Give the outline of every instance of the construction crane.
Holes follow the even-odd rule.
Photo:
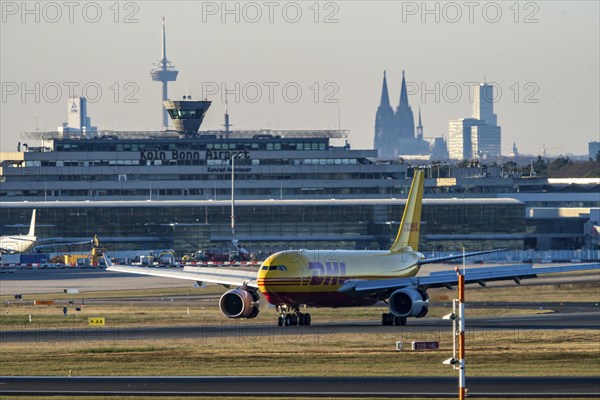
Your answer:
[[[539,155],[543,157],[548,157],[547,152],[549,150],[563,149],[563,146],[547,147],[546,146],[544,143],[541,148],[537,149],[539,150]]]

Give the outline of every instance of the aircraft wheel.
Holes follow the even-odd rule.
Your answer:
[[[382,316],[382,325],[387,326],[392,326],[396,323],[395,322],[396,317],[391,313],[383,313]]]
[[[298,323],[298,325],[305,325],[305,323],[304,314],[300,313],[297,313],[296,316]]]
[[[293,322],[292,315],[288,314],[285,316],[284,325],[286,326],[293,325]]]
[[[393,319],[394,325],[398,326],[402,326],[406,325],[407,321],[407,318],[405,317],[394,317]]]
[[[311,317],[310,313],[306,313],[305,315],[304,313],[304,325],[310,326],[311,324]]]
[[[278,326],[280,326],[280,327],[284,325],[284,318],[280,316],[278,318]]]
[[[388,313],[382,313],[382,324],[383,326],[387,326],[392,325],[393,320],[391,317],[392,314]]]

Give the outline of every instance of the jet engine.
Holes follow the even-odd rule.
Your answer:
[[[404,288],[393,292],[389,299],[389,308],[391,313],[398,317],[414,317],[419,318],[423,317],[427,314],[429,303],[427,292],[408,288]]]
[[[243,288],[239,288],[230,290],[223,294],[220,299],[219,304],[220,311],[228,318],[255,318],[259,312],[259,296],[257,292]]]

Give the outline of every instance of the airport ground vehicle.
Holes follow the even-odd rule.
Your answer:
[[[185,256],[181,261],[188,262],[192,261],[199,263],[206,263],[210,262],[215,263],[240,262],[251,261],[252,259],[251,254],[241,248],[232,246],[227,248],[211,248],[198,250],[197,252],[190,256]]]

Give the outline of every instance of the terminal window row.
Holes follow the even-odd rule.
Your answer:
[[[180,174],[134,174],[130,173],[114,174],[83,174],[76,173],[72,174],[48,175],[11,175],[4,177],[4,182],[42,182],[77,181],[170,181],[230,181],[231,177],[230,173]],[[338,171],[306,173],[300,170],[290,169],[284,173],[269,171],[251,171],[247,173],[236,172],[234,180],[243,181],[277,180],[316,181],[333,181],[341,185],[345,185],[345,180],[377,180],[396,179],[393,174],[385,173],[346,173]],[[406,181],[406,186],[410,185],[410,181]]]
[[[162,199],[186,199],[190,196],[195,196],[199,199],[228,199],[231,195],[230,189],[191,189],[124,189],[104,190],[90,189],[68,190],[6,190],[0,191],[0,198],[16,198],[24,200],[30,199],[66,200],[91,200],[104,197],[130,197],[134,200]],[[290,196],[300,196],[305,198],[307,191],[314,195],[333,196],[356,195],[368,195],[383,194],[379,188],[270,188],[258,188],[236,189],[236,195],[258,198],[284,198]]]
[[[213,166],[215,165],[224,166],[232,164],[230,160],[212,159],[206,160],[112,160],[92,161],[68,160],[52,161],[26,161],[24,166],[28,168],[37,167],[86,167],[123,166],[165,166],[178,165],[182,166],[189,165],[206,165]],[[246,160],[242,159],[236,160],[236,165],[355,165],[362,161],[354,158],[315,158],[313,159],[254,159]]]
[[[126,143],[101,141],[77,142],[65,143],[63,142],[55,143],[54,151],[77,151],[86,152],[101,151],[105,152],[118,151],[143,151],[156,150],[160,151],[179,150],[236,150],[240,151],[247,150],[272,150],[276,151],[283,150],[327,150],[329,147],[327,139],[320,141],[273,141],[241,142],[233,143],[221,141],[213,142],[196,142],[166,143],[154,142]]]

